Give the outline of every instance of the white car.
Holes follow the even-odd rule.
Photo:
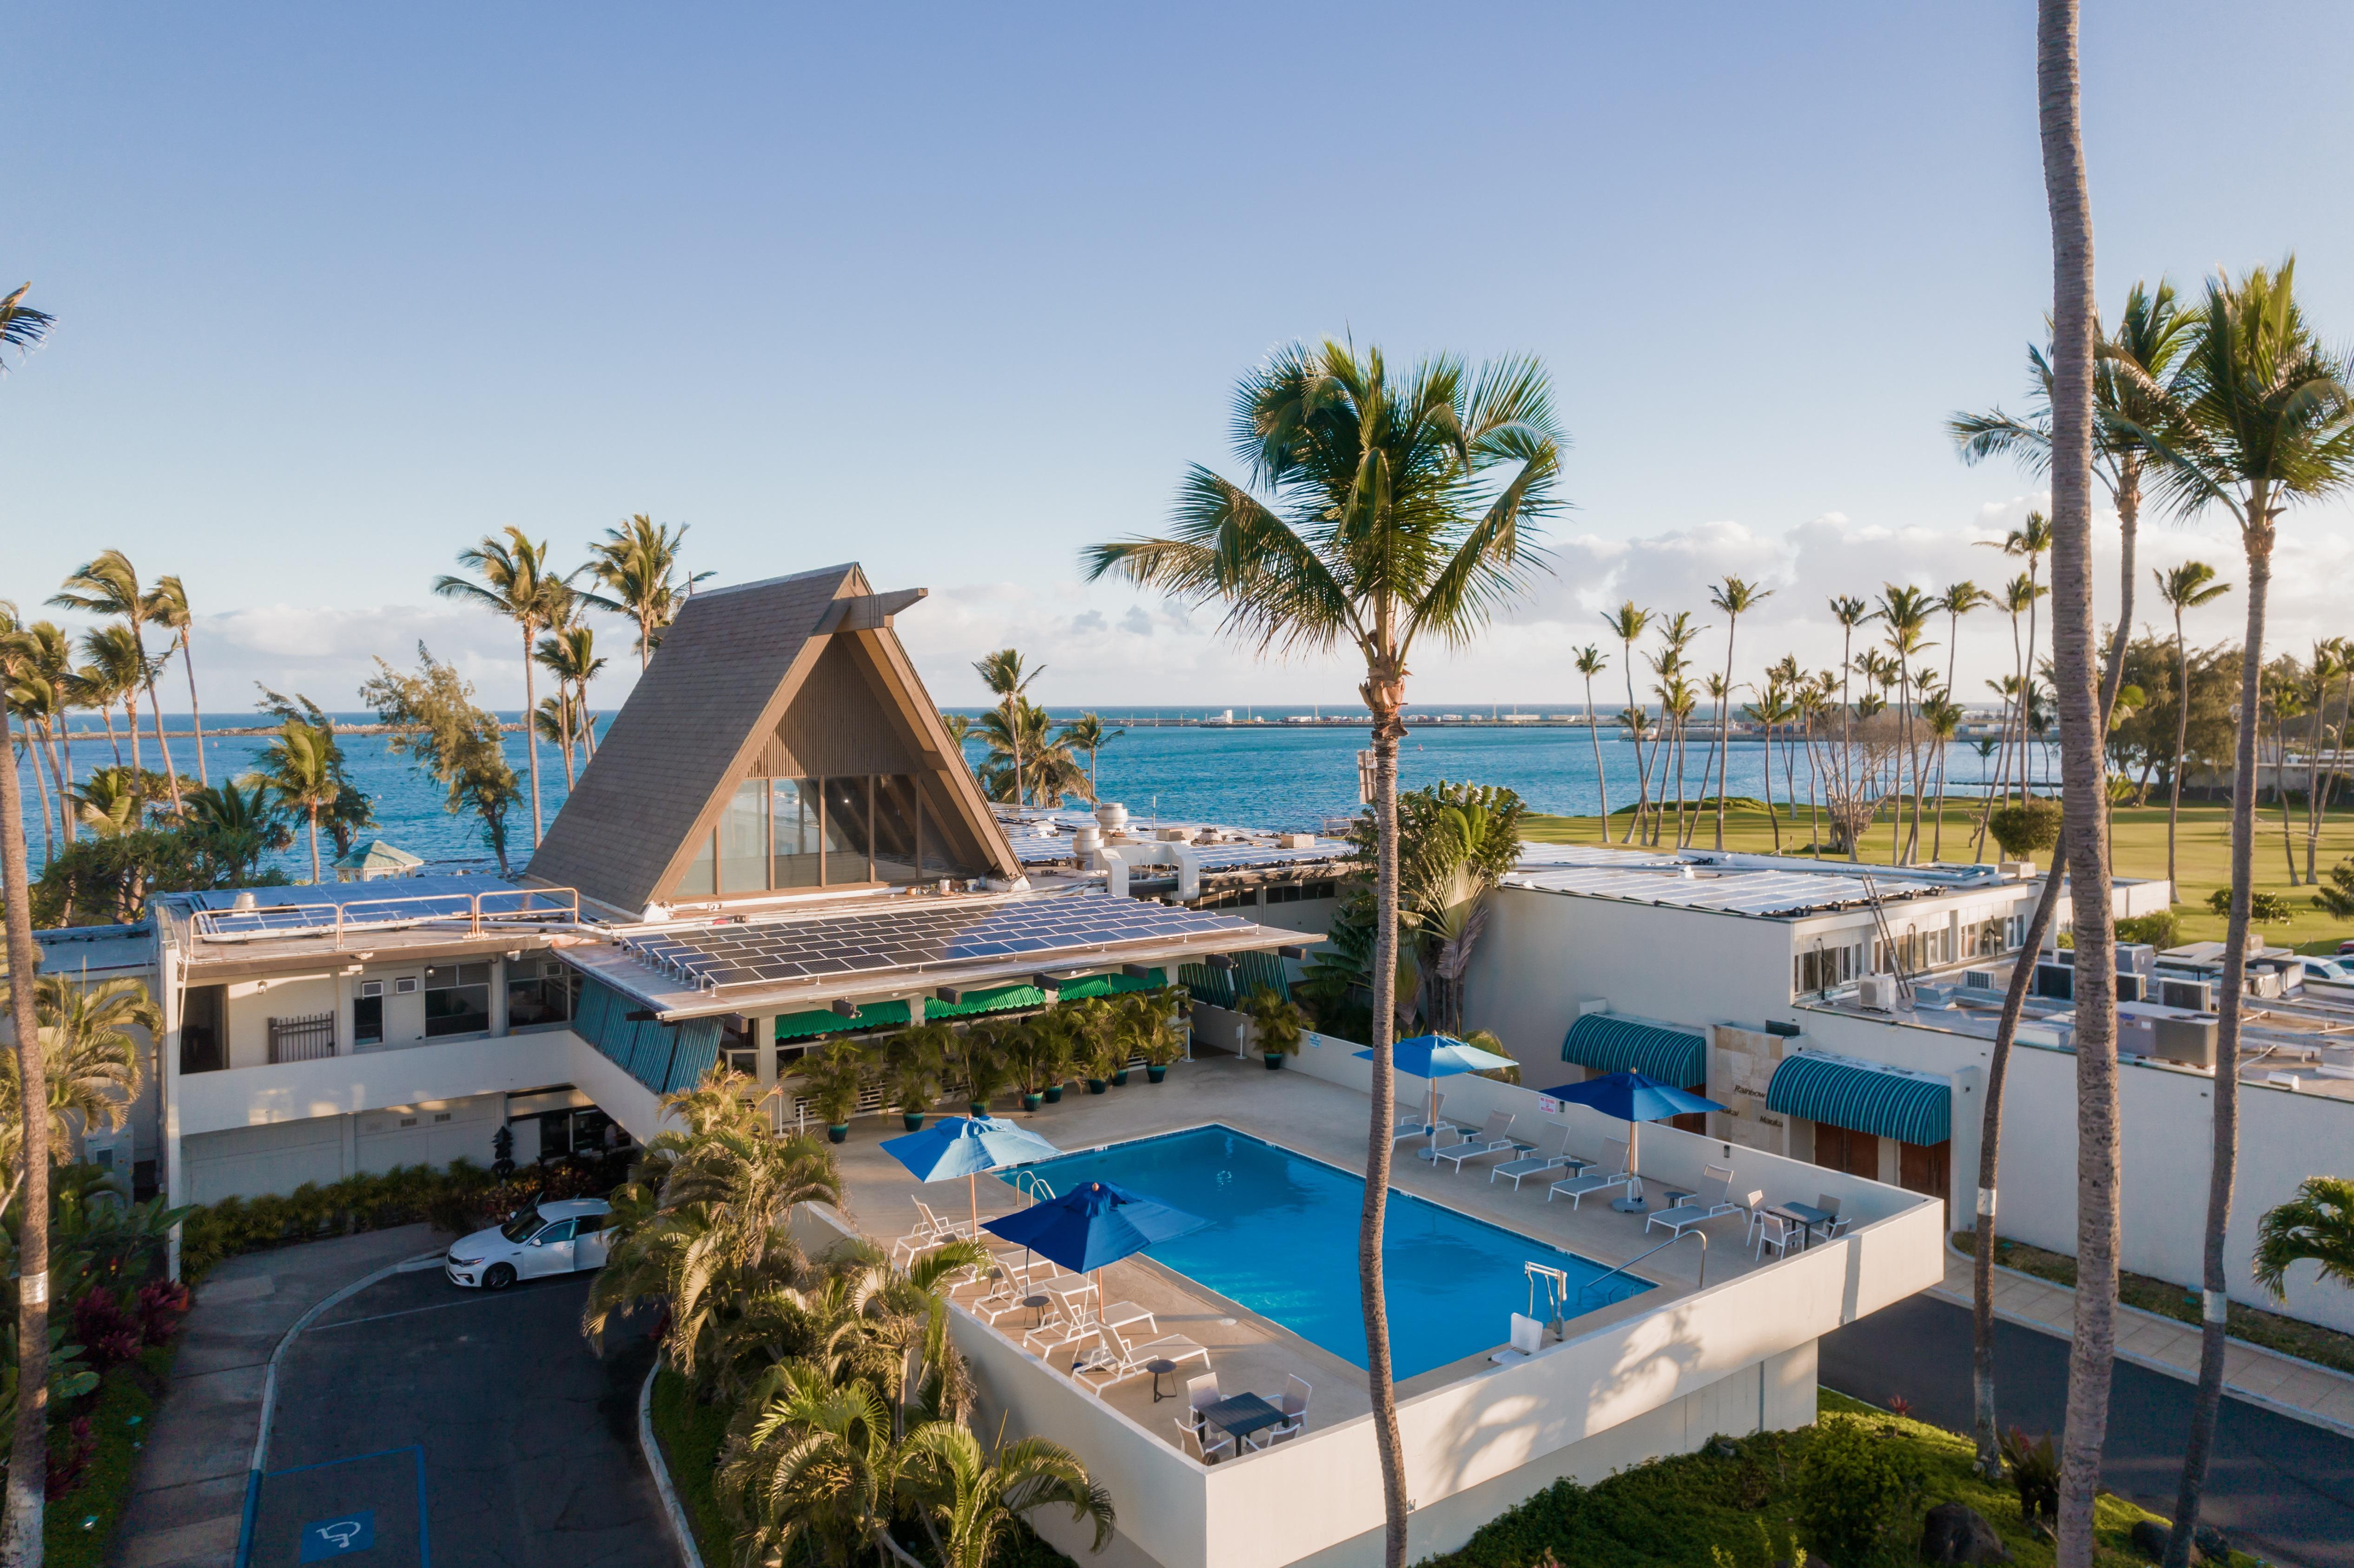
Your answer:
[[[547,1202],[526,1207],[503,1225],[477,1232],[454,1244],[445,1255],[445,1276],[461,1287],[503,1289],[520,1279],[553,1276],[601,1266],[607,1259],[607,1240],[602,1228],[610,1205],[602,1199],[584,1199]]]

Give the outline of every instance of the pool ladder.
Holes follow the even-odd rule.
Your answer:
[[[1529,1288],[1529,1309],[1526,1315],[1532,1319],[1536,1317],[1536,1300],[1539,1286],[1543,1285],[1546,1298],[1547,1310],[1544,1320],[1547,1331],[1558,1340],[1564,1334],[1567,1316],[1568,1277],[1565,1271],[1532,1261],[1523,1265]]]
[[[1043,1199],[1053,1200],[1056,1195],[1055,1190],[1045,1179],[1034,1172],[1024,1170],[1017,1172],[1013,1181],[1014,1190],[1019,1193],[1025,1194],[1033,1204]]]

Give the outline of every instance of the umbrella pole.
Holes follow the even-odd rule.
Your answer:
[[[1437,1094],[1435,1075],[1426,1080],[1426,1119],[1427,1150],[1426,1156],[1435,1167],[1437,1153]]]
[[[1629,1130],[1628,1164],[1630,1180],[1626,1195],[1611,1203],[1613,1208],[1623,1213],[1640,1212],[1645,1206],[1644,1200],[1635,1195],[1640,1189],[1638,1150],[1639,1120],[1629,1118]]]
[[[977,1173],[968,1172],[969,1192],[974,1237],[977,1243],[980,1231],[977,1202]]]

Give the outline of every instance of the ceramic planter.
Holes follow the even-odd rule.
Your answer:
[[[1036,1112],[1043,1103],[1044,1096],[1035,1093],[1024,1093],[1021,1097],[1022,1106],[1025,1111]]]
[[[1279,1070],[1284,1066],[1285,1056],[1281,1054],[1271,1053],[1264,1054],[1264,1060],[1268,1071]]]
[[[975,1118],[981,1118],[988,1116],[988,1107],[985,1101],[974,1100],[969,1102],[968,1108],[970,1115]]]
[[[1092,1095],[1101,1095],[1107,1092],[1109,1084],[1104,1079],[1092,1077],[1086,1080],[1087,1094]]]
[[[1123,1068],[1113,1075],[1109,1081],[1112,1086],[1125,1086],[1129,1081],[1129,1070]]]
[[[846,1143],[850,1129],[848,1123],[829,1125],[827,1131],[829,1141],[837,1145]]]
[[[1168,1070],[1166,1065],[1150,1065],[1146,1068],[1148,1083],[1157,1085],[1164,1081]]]
[[[903,1113],[903,1123],[907,1130],[910,1132],[920,1130],[926,1118],[924,1113]]]
[[[1045,1103],[1059,1104],[1063,1097],[1064,1086],[1057,1084],[1048,1086],[1044,1092]]]

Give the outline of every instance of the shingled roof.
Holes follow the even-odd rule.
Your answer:
[[[615,912],[632,917],[673,885],[697,836],[711,830],[729,789],[761,758],[792,698],[824,660],[831,668],[846,654],[835,645],[857,641],[875,683],[896,700],[862,703],[843,718],[862,728],[890,728],[896,749],[937,776],[1000,876],[1019,875],[1018,865],[889,625],[889,616],[916,595],[875,596],[858,565],[845,565],[696,594],[681,609],[530,863],[527,877],[544,885],[569,886]]]

